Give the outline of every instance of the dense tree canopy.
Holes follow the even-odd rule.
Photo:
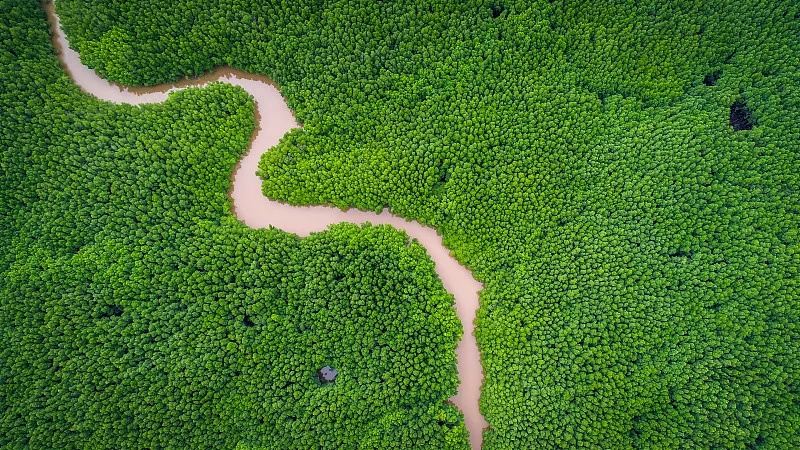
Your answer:
[[[263,158],[260,171],[267,196],[299,204],[329,203],[375,210],[388,205],[393,212],[438,227],[450,249],[485,283],[477,330],[486,378],[481,403],[490,427],[485,448],[800,448],[800,242],[800,70],[800,4],[793,0],[497,1],[484,2],[187,0],[182,2],[58,0],[63,24],[85,62],[113,80],[152,85],[227,64],[274,77],[304,126]],[[22,29],[2,42],[15,53],[2,53],[14,68],[5,84],[47,94],[55,88],[35,78]],[[4,168],[8,185],[28,196],[69,195],[30,185],[24,173],[42,168]],[[9,104],[20,117],[35,129],[51,127],[52,116],[29,116],[42,97],[29,95]],[[29,129],[19,131],[31,148],[9,144],[10,158],[28,158],[49,145]],[[91,226],[76,204],[62,212],[37,211],[26,220],[49,214]],[[77,233],[66,226],[50,225],[34,239],[45,242],[52,233]],[[235,103],[236,92],[217,86],[216,104]],[[14,216],[2,232],[36,226]],[[92,131],[69,128],[70,139],[85,139]],[[8,205],[31,203],[14,196]]]
[[[418,448],[469,448],[462,413],[444,401],[455,393],[458,382],[454,349],[462,334],[451,296],[443,288],[423,247],[391,227],[340,225],[305,239],[276,230],[250,230],[232,217],[227,196],[235,163],[246,149],[254,127],[252,99],[241,89],[223,84],[173,93],[164,104],[140,107],[107,104],[82,93],[63,72],[50,44],[44,13],[35,1],[0,1],[0,266],[0,445],[4,448]],[[329,364],[339,372],[334,383],[321,384],[316,371]]]

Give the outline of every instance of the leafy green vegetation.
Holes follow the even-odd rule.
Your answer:
[[[121,83],[154,84],[227,64],[273,77],[305,126],[264,157],[260,168],[267,196],[299,204],[330,203],[372,210],[387,205],[396,213],[438,227],[448,244],[485,284],[477,331],[486,375],[481,408],[490,425],[485,448],[800,448],[800,313],[798,219],[800,200],[800,5],[795,1],[580,1],[405,2],[401,1],[259,2],[252,0],[157,2],[60,0],[58,7],[70,39],[89,65]],[[5,177],[15,188],[24,181]]]
[[[164,104],[140,107],[106,104],[79,92],[62,70],[50,44],[44,13],[35,1],[0,0],[0,229],[0,448],[398,448],[469,448],[462,413],[444,401],[455,393],[458,382],[454,350],[462,332],[450,295],[444,290],[423,247],[391,227],[340,225],[302,240],[279,230],[251,230],[232,218],[228,195],[234,165],[247,147],[254,128],[253,101],[243,90],[224,84],[174,93]],[[329,364],[339,372],[334,383],[320,384],[316,371]]]

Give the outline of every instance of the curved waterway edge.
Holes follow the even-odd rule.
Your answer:
[[[265,228],[271,226],[302,236],[327,229],[330,225],[343,222],[385,224],[401,229],[425,247],[446,290],[454,296],[458,316],[462,322],[464,334],[456,349],[458,373],[460,382],[457,394],[449,400],[464,413],[466,427],[470,434],[471,447],[476,450],[481,447],[483,430],[489,426],[480,413],[478,403],[483,376],[479,351],[474,334],[474,322],[479,304],[478,292],[484,287],[449,252],[436,230],[392,214],[385,210],[381,213],[351,209],[345,211],[329,206],[293,206],[266,198],[261,192],[261,180],[256,174],[261,155],[275,146],[288,131],[299,126],[274,82],[265,76],[253,74],[226,67],[219,67],[204,76],[183,80],[179,83],[152,87],[127,87],[107,81],[81,63],[78,53],[70,48],[61,27],[53,2],[43,2],[52,31],[52,42],[66,71],[76,85],[85,92],[105,101],[135,105],[164,102],[170,92],[189,87],[202,87],[210,83],[220,81],[241,87],[254,97],[256,108],[255,115],[257,127],[247,152],[234,169],[231,195],[233,202],[233,215],[250,228]]]

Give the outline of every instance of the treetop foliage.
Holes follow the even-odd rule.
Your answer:
[[[800,329],[798,216],[800,201],[800,4],[791,0],[693,1],[685,0],[424,2],[396,1],[273,2],[234,0],[168,2],[59,0],[58,7],[65,29],[87,64],[119,82],[149,85],[197,74],[223,63],[273,77],[303,125],[265,155],[259,167],[266,196],[296,204],[331,204],[374,210],[387,205],[394,212],[438,228],[447,244],[485,285],[476,330],[486,376],[480,406],[492,428],[485,434],[485,448],[800,448]],[[34,59],[22,36],[42,26],[13,30],[7,86],[31,86],[27,92],[54,91],[18,61]],[[42,102],[41,96],[14,96],[15,120],[32,121],[26,110]],[[15,165],[6,182],[31,195],[41,195]],[[751,130],[731,127],[731,107],[746,108]],[[6,146],[18,159],[45,145],[43,141],[30,148]],[[374,428],[391,427],[400,410]],[[28,222],[9,219],[8,233]],[[86,139],[83,130],[75,130],[69,139]],[[59,80],[50,57],[48,73]],[[414,437],[414,428],[394,431]],[[14,196],[8,204],[28,204]]]

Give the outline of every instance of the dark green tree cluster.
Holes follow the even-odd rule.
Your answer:
[[[69,81],[51,47],[44,13],[36,1],[0,0],[0,287],[0,447],[5,448],[459,448],[469,448],[463,415],[446,401],[458,388],[454,351],[462,332],[451,297],[444,289],[424,248],[390,227],[341,225],[303,239],[275,229],[250,230],[231,216],[228,195],[233,167],[247,148],[254,128],[253,101],[242,89],[223,84],[173,93],[165,103],[140,107],[109,104],[87,96]],[[329,364],[339,372],[333,383],[321,383],[316,371]]]
[[[477,325],[486,378],[481,403],[491,429],[486,435],[486,448],[800,448],[800,242],[800,70],[800,4],[793,0],[445,1],[344,1],[325,2],[234,0],[163,2],[60,0],[58,6],[73,43],[90,65],[121,81],[151,85],[225,64],[273,76],[304,126],[263,158],[260,171],[267,196],[299,204],[327,203],[373,210],[387,205],[396,213],[438,227],[447,245],[486,283]],[[744,124],[731,128],[733,111],[744,111]]]

